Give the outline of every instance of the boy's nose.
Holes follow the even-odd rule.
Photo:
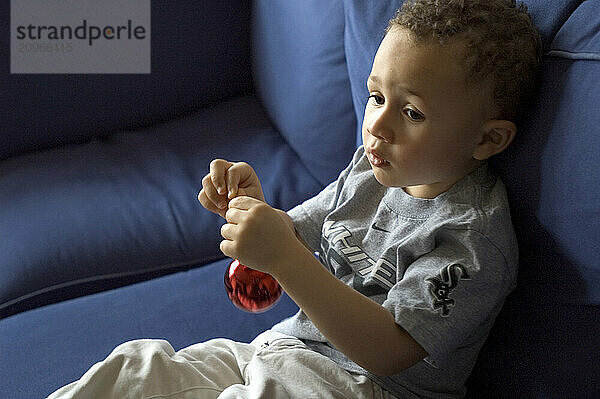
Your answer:
[[[386,118],[385,114],[383,112],[376,115],[373,115],[371,119],[369,124],[367,124],[366,129],[369,134],[385,142],[390,143],[393,139],[393,132],[390,126],[389,127],[389,122]]]

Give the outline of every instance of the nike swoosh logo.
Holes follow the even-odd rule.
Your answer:
[[[383,232],[390,233],[389,231],[384,229],[377,226],[376,225],[375,221],[372,225],[372,228],[375,230],[381,231]]]

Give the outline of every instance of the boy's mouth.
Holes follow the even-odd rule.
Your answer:
[[[367,157],[372,166],[377,167],[385,167],[390,165],[389,161],[388,161],[376,152],[370,149],[366,149]]]

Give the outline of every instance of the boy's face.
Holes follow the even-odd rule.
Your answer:
[[[377,52],[367,84],[370,95],[366,108],[362,129],[363,144],[376,178],[381,184],[391,187],[402,187],[414,197],[433,198],[448,189],[456,182],[479,166],[480,162],[473,158],[476,146],[482,139],[483,123],[491,117],[494,108],[490,88],[479,85],[467,86],[465,73],[461,64],[464,48],[459,40],[454,39],[444,46],[413,41],[410,31],[396,27],[388,32]]]

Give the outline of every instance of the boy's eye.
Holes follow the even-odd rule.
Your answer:
[[[368,100],[371,101],[371,100],[375,102],[375,104],[379,105],[383,105],[385,102],[384,98],[381,96],[374,94],[368,96]]]
[[[412,120],[412,121],[419,122],[423,121],[425,118],[423,115],[413,109],[409,108],[405,108],[404,112],[408,117],[408,118]]]

